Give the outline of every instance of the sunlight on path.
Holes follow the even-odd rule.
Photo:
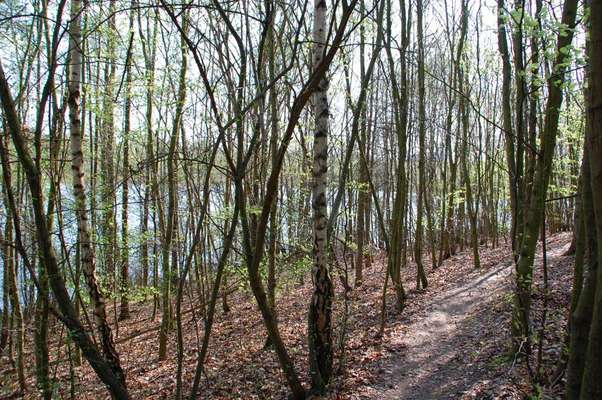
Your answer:
[[[512,271],[512,264],[502,264],[460,285],[437,294],[425,292],[424,296],[432,296],[425,315],[409,325],[405,336],[400,339],[406,350],[399,360],[389,360],[389,364],[385,370],[389,373],[384,377],[385,385],[377,395],[380,399],[437,399],[458,398],[462,393],[463,381],[467,379],[473,380],[480,371],[471,371],[464,357],[467,351],[478,351],[478,337],[475,338],[475,330],[479,327],[492,302],[507,290]]]
[[[463,281],[446,288],[434,286],[419,295],[423,305],[418,304],[415,313],[406,316],[408,321],[403,334],[391,336],[391,342],[405,350],[383,361],[381,383],[370,393],[370,398],[420,400],[459,399],[476,384],[486,378],[487,368],[483,367],[483,356],[479,365],[475,361],[480,355],[491,356],[484,350],[494,340],[504,340],[507,321],[495,316],[494,309],[506,306],[510,299],[514,268],[512,261],[506,260],[482,272],[462,275]],[[552,263],[563,256],[568,244],[565,239],[548,244],[548,261]],[[541,254],[539,250],[535,262],[535,268],[540,268]],[[444,265],[440,273],[449,274]],[[485,363],[495,362],[495,359],[486,358]]]

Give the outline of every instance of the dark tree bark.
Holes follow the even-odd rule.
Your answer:
[[[597,256],[598,262],[602,257],[602,193],[600,189],[602,185],[602,0],[590,0],[590,17],[589,84],[588,121],[589,127],[586,137],[587,148],[589,153],[592,195],[592,207],[595,218],[595,232],[597,240]],[[593,314],[589,334],[589,338],[582,382],[581,395],[581,400],[602,398],[602,336],[602,272],[598,267],[596,288],[593,305]],[[591,229],[591,225],[587,225]]]
[[[416,211],[417,212],[416,223],[416,230],[414,248],[414,256],[417,267],[417,289],[428,287],[428,282],[425,271],[422,258],[423,234],[424,229],[423,224],[423,210],[425,199],[426,182],[425,167],[426,146],[425,143],[426,127],[425,122],[426,117],[425,106],[425,74],[423,20],[423,4],[422,0],[417,0],[418,61],[418,139],[419,143],[418,166],[418,187]]]

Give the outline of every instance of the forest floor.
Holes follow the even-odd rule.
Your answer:
[[[368,397],[376,399],[406,399],[411,400],[434,399],[510,399],[527,397],[532,390],[524,378],[528,371],[523,368],[517,368],[516,359],[511,355],[503,353],[507,350],[511,297],[510,293],[514,276],[514,264],[509,256],[490,250],[483,250],[484,267],[479,271],[466,270],[466,266],[471,266],[471,259],[462,254],[452,258],[443,268],[431,275],[431,286],[416,301],[412,302],[406,311],[398,330],[395,324],[389,342],[404,349],[385,359],[381,365],[381,379],[366,393]],[[554,276],[570,281],[570,262],[561,263],[570,241],[570,237],[554,237],[548,244],[547,255],[550,269],[563,268],[562,273]],[[553,348],[546,346],[545,350],[557,356],[559,347]],[[548,329],[559,329],[557,315],[555,322]],[[536,301],[535,313],[541,313],[541,304]],[[547,397],[556,397],[554,391],[548,391]],[[541,266],[541,255],[537,261],[536,268]],[[553,338],[563,338],[555,332]],[[536,300],[540,289],[536,287]],[[557,359],[548,357],[547,362]]]
[[[405,286],[408,296],[407,305],[400,314],[395,310],[393,290],[389,288],[387,296],[386,323],[383,337],[378,337],[385,259],[377,257],[365,271],[363,285],[349,293],[346,339],[341,347],[344,314],[343,289],[336,275],[337,297],[334,312],[337,376],[331,387],[330,399],[525,399],[536,390],[531,384],[525,361],[508,354],[512,283],[514,269],[509,247],[504,245],[494,249],[481,246],[481,269],[474,270],[470,251],[455,254],[436,270],[429,269],[427,290],[414,291],[415,271],[413,264],[404,271]],[[250,294],[243,287],[229,297],[231,311],[227,314],[218,309],[199,399],[285,399],[288,391],[274,352],[264,348],[266,335],[260,315]],[[166,361],[157,360],[159,316],[152,320],[152,303],[142,302],[132,305],[132,320],[121,322],[117,333],[117,345],[127,376],[127,383],[133,399],[154,399],[173,398],[176,381],[176,352],[175,333],[170,336],[168,357]],[[550,294],[542,352],[545,375],[551,375],[562,346],[572,279],[572,256],[564,256],[572,237],[568,232],[548,237],[547,244]],[[278,310],[281,333],[299,374],[308,386],[306,331],[307,304],[311,294],[311,285],[308,281],[279,288]],[[98,399],[109,396],[87,364],[73,368],[76,383],[71,388],[67,346],[57,346],[66,332],[56,323],[51,342],[52,376],[56,379],[56,398]],[[200,309],[193,309],[188,299],[183,323],[185,344],[184,369],[184,394],[188,394],[194,374],[197,344],[202,337],[203,318]],[[539,246],[535,267],[532,320],[536,332],[541,325],[543,294],[541,274],[541,250]],[[15,371],[5,356],[0,363],[0,399],[13,392],[16,384]],[[28,343],[28,384],[31,389],[35,386],[32,346]],[[559,398],[563,386],[559,384],[545,391],[545,398]],[[25,397],[36,398],[34,391],[30,390]],[[529,364],[535,365],[535,353]]]

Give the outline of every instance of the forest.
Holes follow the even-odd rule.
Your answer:
[[[0,399],[470,399],[602,399],[602,178],[602,0],[154,0],[0,0]]]

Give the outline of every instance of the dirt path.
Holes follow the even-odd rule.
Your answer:
[[[475,384],[487,379],[487,363],[495,362],[495,358],[486,353],[491,346],[491,341],[497,341],[499,346],[505,340],[504,321],[497,320],[493,309],[507,307],[510,299],[513,265],[508,259],[480,273],[472,273],[462,277],[459,282],[430,290],[419,295],[425,300],[409,312],[403,334],[392,336],[392,345],[403,350],[383,360],[380,383],[374,387],[370,397],[381,399],[406,399],[410,400],[455,399],[461,398],[473,389]],[[551,260],[561,254],[565,245],[548,249]],[[486,396],[478,398],[491,398]]]
[[[355,290],[350,309],[344,368],[338,375],[329,400],[437,400],[441,399],[482,400],[490,399],[519,400],[532,393],[525,368],[504,354],[509,337],[513,265],[507,244],[494,249],[481,247],[482,270],[477,271],[472,267],[471,256],[466,252],[456,254],[435,271],[429,271],[429,288],[422,292],[411,291],[415,278],[415,269],[410,266],[404,270],[404,285],[409,296],[406,308],[400,313],[395,310],[395,294],[389,289],[387,305],[387,321],[383,337],[378,336],[385,259],[377,259],[365,272],[363,286]],[[202,399],[286,399],[290,394],[274,352],[264,350],[265,332],[262,319],[250,294],[241,290],[231,295],[231,311],[227,316],[220,312],[216,319],[203,385]],[[171,336],[169,344],[170,356],[165,360],[158,360],[156,336],[149,334],[133,335],[152,326],[152,302],[132,304],[134,318],[120,326],[121,337],[118,347],[128,374],[128,387],[133,399],[171,399],[175,390],[176,350],[175,335]],[[563,256],[572,236],[568,232],[550,237],[548,251],[551,298],[544,357],[550,367],[557,360],[566,327],[566,315],[571,293],[572,257]],[[307,377],[306,302],[313,290],[310,279],[304,284],[283,288],[279,303],[280,328],[301,377]],[[184,393],[189,391],[196,364],[196,347],[198,342],[197,313],[187,313],[184,322],[185,358]],[[86,362],[76,369],[76,399],[108,398],[107,391]],[[65,349],[56,347],[59,329],[55,329],[52,337],[53,349],[51,362],[56,365],[57,397],[69,397],[71,377]],[[537,326],[542,303],[540,255],[538,250],[534,279],[533,326]],[[27,377],[30,387],[34,387],[34,369],[30,368]],[[0,375],[7,370],[5,360],[0,360]],[[341,292],[335,310],[343,310]],[[37,398],[37,392],[31,390],[25,398]],[[16,384],[11,372],[4,381]],[[544,398],[562,398],[558,395]]]

